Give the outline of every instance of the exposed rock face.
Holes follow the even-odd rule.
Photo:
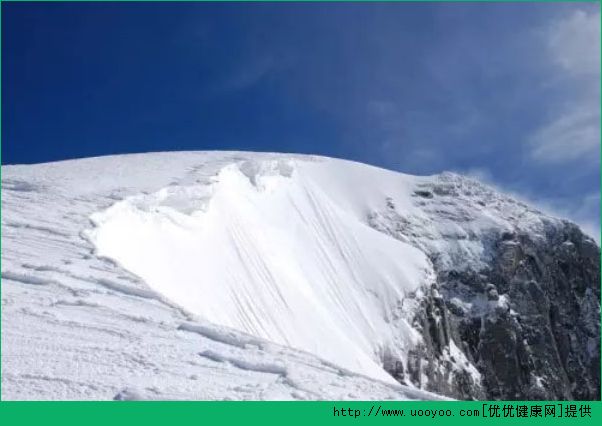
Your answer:
[[[409,352],[405,365],[398,360],[384,358],[384,367],[402,383],[411,382],[426,389],[460,399],[549,400],[565,399],[588,400],[600,399],[600,250],[597,244],[572,223],[547,216],[472,180],[451,174],[442,174],[437,184],[420,186],[415,193],[416,202],[426,214],[419,216],[404,216],[396,210],[394,200],[388,200],[383,210],[369,216],[369,222],[374,228],[411,243],[428,253],[437,274],[437,284],[415,295],[420,307],[414,312],[413,325],[421,331],[423,342]]]

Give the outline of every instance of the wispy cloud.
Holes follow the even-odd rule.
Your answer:
[[[263,55],[265,56],[256,57],[249,61],[240,63],[238,68],[226,76],[221,85],[221,90],[229,91],[242,90],[253,86],[259,82],[272,71],[276,68],[278,62],[270,55]]]
[[[554,20],[544,32],[547,48],[554,70],[556,84],[565,86],[568,100],[552,118],[530,136],[528,141],[533,159],[544,164],[559,164],[577,160],[583,161],[589,165],[599,165],[600,154],[600,11],[573,10],[571,14],[561,19]]]
[[[549,28],[548,45],[554,59],[561,67],[575,75],[597,75],[600,71],[600,11],[593,11],[575,10],[568,17],[553,22]]]
[[[600,139],[600,112],[599,107],[589,102],[584,102],[585,104],[570,108],[551,122],[538,130],[530,137],[530,143],[532,147],[531,155],[535,160],[546,163],[555,164],[577,160],[597,163],[599,159]]]
[[[491,184],[554,216],[567,218],[579,224],[584,231],[599,241],[600,229],[599,211],[600,116],[600,11],[596,5],[568,5],[539,9],[538,13],[522,20],[507,14],[502,24],[488,15],[479,16],[488,24],[481,26],[473,21],[448,33],[444,39],[433,39],[421,45],[421,53],[405,63],[381,60],[376,62],[398,70],[403,85],[397,91],[395,85],[363,97],[365,107],[363,121],[367,130],[363,135],[373,143],[367,144],[367,150],[380,150],[382,164],[410,173],[433,173],[446,169],[457,170]],[[408,68],[419,69],[414,74],[403,75]]]

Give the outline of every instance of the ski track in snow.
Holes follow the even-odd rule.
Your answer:
[[[97,158],[29,166],[2,166],[2,399],[277,399],[438,399],[435,395],[356,372],[302,350],[294,349],[220,325],[209,322],[183,308],[183,302],[156,290],[162,283],[151,285],[109,259],[97,255],[89,231],[94,227],[89,218],[125,200],[138,200],[140,210],[162,207],[143,203],[154,200],[158,190],[169,196],[169,189],[211,187],[220,171],[234,163],[242,165],[240,172],[248,175],[250,185],[272,185],[269,177],[262,182],[259,168],[266,161],[281,168],[274,171],[284,179],[295,173],[279,155],[235,153],[165,153]],[[183,198],[172,197],[164,207],[161,219],[181,221],[184,215],[207,209],[212,195],[194,191]],[[255,252],[238,252],[239,256],[252,263],[262,280],[273,280]],[[331,218],[320,215],[337,214],[327,210],[318,212],[312,219],[327,233],[337,233]],[[336,269],[327,279],[335,279],[339,264],[333,264],[332,253],[321,246],[324,268]],[[352,244],[337,248],[340,258],[360,259]],[[243,224],[230,235],[240,242],[249,237]],[[354,211],[364,208],[341,201],[335,209]],[[319,158],[299,157],[308,164],[325,161]],[[374,194],[374,199],[364,201],[377,204],[384,194]],[[277,300],[279,287],[266,289]],[[366,278],[351,274],[349,278],[361,282]],[[195,196],[196,205],[190,206],[188,195]],[[392,294],[390,285],[385,283],[382,289]],[[299,194],[311,200],[316,194]],[[352,268],[354,274],[364,273]]]

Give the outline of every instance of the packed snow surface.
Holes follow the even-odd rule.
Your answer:
[[[211,322],[230,327],[285,345],[306,350],[354,371],[385,380],[392,380],[379,364],[376,355],[379,349],[393,338],[390,325],[394,310],[405,294],[425,284],[430,268],[425,255],[415,248],[368,227],[364,221],[373,195],[371,187],[362,184],[374,177],[375,170],[362,165],[334,162],[285,159],[257,159],[228,164],[204,179],[187,184],[170,186],[153,193],[131,197],[92,217],[96,227],[88,234],[99,255],[111,258],[143,279],[149,286],[168,299]],[[408,191],[403,176],[390,174],[398,193]]]
[[[394,312],[407,294],[429,281],[432,270],[423,252],[368,227],[365,215],[391,192],[406,196],[409,177],[350,162],[315,157],[265,154],[186,152],[103,157],[27,166],[2,166],[2,399],[429,399],[437,396],[397,384],[379,365],[380,350],[391,344],[419,339],[415,331]]]
[[[414,177],[352,162],[311,156],[226,152],[183,152],[113,156],[34,165],[2,166],[2,399],[431,399],[437,396],[397,383],[382,367],[385,355],[402,360],[422,338],[412,321],[419,294],[434,282],[433,252],[441,269],[455,262],[483,262],[488,254],[484,234],[524,225],[537,232],[543,225],[538,212],[453,175]],[[458,348],[447,348],[449,359],[479,380],[479,374]],[[430,191],[455,191],[453,199],[434,199]]]

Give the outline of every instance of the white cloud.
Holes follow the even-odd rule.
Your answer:
[[[600,108],[591,104],[589,107],[573,107],[533,134],[529,140],[532,145],[532,155],[535,160],[547,163],[563,163],[569,161],[587,159],[596,163],[600,156]]]
[[[575,10],[567,17],[552,22],[544,33],[547,48],[553,68],[551,73],[556,76],[557,84],[563,84],[568,101],[551,120],[533,133],[528,140],[532,158],[540,163],[559,164],[571,161],[581,160],[590,165],[598,165],[600,156],[600,11]]]
[[[588,74],[599,75],[600,71],[600,12],[588,13],[582,10],[576,10],[567,18],[556,21],[550,26],[548,43],[548,47],[555,61],[564,69],[574,74]]]

